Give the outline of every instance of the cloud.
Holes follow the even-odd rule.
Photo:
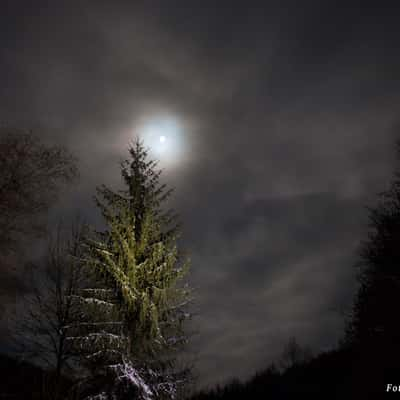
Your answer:
[[[165,171],[166,181],[177,188],[173,203],[185,224],[182,243],[193,255],[191,280],[196,289],[198,332],[191,349],[198,354],[199,384],[209,384],[237,375],[243,378],[276,358],[288,337],[294,335],[317,350],[334,345],[342,332],[342,310],[350,305],[354,284],[354,262],[357,244],[365,232],[366,213],[364,206],[373,202],[377,192],[384,189],[394,168],[394,142],[398,134],[398,23],[393,10],[374,7],[368,0],[361,11],[352,0],[344,8],[336,2],[258,2],[245,6],[230,1],[190,3],[174,1],[100,2],[80,4],[72,2],[21,7],[9,6],[0,53],[5,61],[0,68],[4,83],[0,96],[0,116],[5,121],[37,130],[46,141],[66,144],[80,157],[81,184],[65,193],[52,218],[72,216],[77,209],[91,221],[100,221],[91,199],[97,184],[119,185],[118,160],[127,156],[126,147],[141,118],[161,113],[177,115],[186,125],[189,157],[177,168]]]
[[[235,375],[248,376],[277,357],[290,336],[295,335],[302,342],[318,350],[325,349],[339,339],[343,323],[343,313],[347,311],[352,297],[355,255],[362,226],[365,221],[358,200],[341,198],[329,193],[316,194],[284,198],[274,198],[243,205],[238,211],[237,215],[222,219],[202,231],[202,245],[194,245],[192,279],[197,288],[198,329],[199,334],[193,347],[201,354],[199,363],[205,383],[212,383]],[[214,376],[212,367],[215,357],[222,354],[226,357],[227,367]],[[253,356],[243,358],[245,354]]]

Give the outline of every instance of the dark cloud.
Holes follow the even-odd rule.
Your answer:
[[[196,289],[198,317],[192,350],[198,355],[198,371],[202,385],[236,375],[246,377],[277,357],[286,340],[292,335],[317,350],[333,346],[340,336],[343,322],[342,311],[349,306],[355,281],[353,267],[357,245],[365,232],[365,207],[387,183],[394,166],[394,143],[399,131],[398,105],[400,58],[397,51],[399,9],[370,2],[305,1],[235,2],[187,2],[173,1],[122,2],[8,2],[2,16],[0,114],[2,121],[37,130],[46,141],[67,144],[80,158],[82,182],[65,195],[53,215],[67,218],[78,210],[92,221],[100,221],[90,199],[99,183],[118,185],[118,161],[124,157],[138,119],[160,113],[174,114],[185,123],[188,146],[185,160],[165,172],[166,180],[177,188],[174,203],[185,225],[183,244],[193,253],[192,281]]]
[[[216,224],[206,223],[209,229],[199,229],[205,234],[197,233],[202,239],[202,246],[193,246],[194,269],[192,279],[197,287],[200,314],[199,333],[196,343],[200,356],[199,362],[206,382],[213,382],[216,377],[210,368],[215,356],[224,358],[229,368],[216,367],[219,379],[235,375],[247,376],[271,359],[278,357],[285,342],[294,333],[300,341],[318,350],[325,349],[337,340],[343,325],[343,314],[347,311],[352,296],[354,273],[352,266],[362,227],[365,222],[362,208],[357,200],[339,198],[333,194],[320,193],[316,194],[260,200],[239,207],[235,216],[221,218]],[[245,354],[253,354],[251,358],[244,357]]]

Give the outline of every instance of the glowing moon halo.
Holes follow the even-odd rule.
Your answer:
[[[160,116],[148,117],[137,127],[138,136],[142,139],[144,144],[149,150],[149,154],[151,158],[155,159],[165,166],[171,166],[175,164],[183,158],[184,143],[183,136],[184,131],[182,123],[177,117],[170,115],[162,115]]]

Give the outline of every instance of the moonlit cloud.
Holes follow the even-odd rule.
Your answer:
[[[289,337],[294,336],[317,351],[334,345],[342,332],[343,310],[351,304],[354,285],[353,266],[356,245],[365,232],[365,205],[373,203],[376,193],[384,189],[394,166],[393,144],[398,134],[399,118],[400,69],[398,12],[377,6],[377,2],[364,2],[361,10],[357,1],[348,0],[343,8],[338,1],[301,2],[297,1],[257,2],[257,7],[230,1],[206,2],[177,1],[93,2],[30,2],[21,0],[2,10],[1,66],[0,114],[2,121],[38,130],[46,141],[68,145],[80,157],[81,184],[65,194],[54,213],[66,220],[77,210],[90,221],[101,219],[91,200],[96,186],[103,183],[119,187],[118,163],[127,156],[127,145],[139,135],[176,188],[173,201],[184,226],[182,242],[192,259],[191,281],[196,290],[196,334],[190,350],[197,354],[196,372],[200,385],[213,384],[233,376],[245,378],[275,359]],[[13,297],[21,289],[2,278],[3,290],[14,288]]]

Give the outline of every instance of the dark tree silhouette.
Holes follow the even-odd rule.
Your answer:
[[[358,274],[359,288],[355,299],[351,316],[347,325],[345,340],[345,345],[356,348],[362,361],[358,366],[362,379],[368,381],[367,376],[360,371],[369,370],[368,374],[374,375],[374,380],[383,382],[390,376],[398,374],[399,370],[397,366],[400,354],[400,321],[396,314],[397,307],[400,302],[400,170],[397,170],[389,188],[380,194],[378,204],[369,209],[369,230],[367,238],[362,243],[360,250],[360,259],[358,265]],[[400,144],[397,144],[397,152],[400,159]]]
[[[281,357],[279,364],[282,370],[286,370],[290,368],[304,363],[312,359],[312,352],[308,347],[302,346],[299,344],[295,337],[291,337],[285,346],[283,351]]]
[[[84,230],[82,225],[78,224],[72,228],[70,237],[66,239],[62,237],[62,231],[60,227],[54,238],[50,240],[45,258],[42,264],[30,265],[30,292],[25,295],[22,301],[22,312],[17,317],[14,334],[14,338],[16,345],[16,351],[24,358],[39,363],[52,374],[52,387],[49,387],[49,398],[54,399],[60,398],[60,386],[62,375],[71,372],[73,359],[76,355],[72,348],[68,345],[67,336],[67,327],[77,323],[81,320],[81,310],[73,300],[86,278],[83,273],[82,267],[81,240]]]
[[[58,193],[59,184],[69,182],[78,176],[77,168],[74,157],[64,148],[59,146],[46,146],[33,134],[5,128],[0,128],[0,249],[2,253],[14,249],[19,235],[37,233],[43,230],[43,226],[37,219],[54,201]]]

